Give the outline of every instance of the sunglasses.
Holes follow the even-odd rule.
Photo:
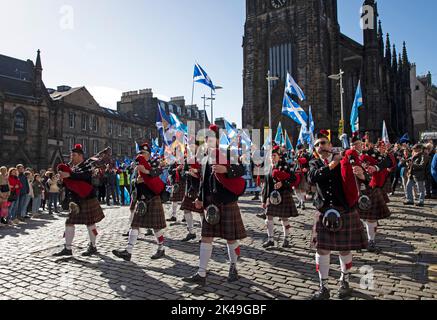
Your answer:
[[[317,143],[316,142],[315,147],[324,146],[328,144],[328,142],[324,141],[322,141]]]

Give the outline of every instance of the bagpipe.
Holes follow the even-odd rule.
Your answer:
[[[158,175],[153,174],[153,176],[149,174],[146,174],[140,171],[138,171],[144,182],[148,189],[152,191],[155,195],[160,195],[165,189],[165,185],[164,183]],[[138,165],[142,165],[145,169],[151,172],[156,172],[162,170],[159,168],[153,168],[149,161],[147,161],[143,155],[139,155],[136,159]]]
[[[77,174],[88,173],[95,169],[98,169],[104,167],[112,162],[112,151],[109,147],[91,157],[80,164],[73,170],[72,168],[72,164],[59,164],[57,168],[58,172],[73,173]],[[67,189],[68,189],[77,195],[82,199],[84,199],[90,196],[94,189],[91,183],[81,180],[76,180],[69,178],[64,178],[62,180]]]
[[[372,176],[369,186],[372,188],[378,188],[376,187],[382,188],[389,174],[389,171],[384,169],[373,173]],[[378,160],[371,156],[367,154],[363,154],[360,158],[361,162],[363,163],[364,167],[372,166],[376,166],[378,164]]]

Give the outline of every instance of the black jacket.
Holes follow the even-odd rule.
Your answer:
[[[295,180],[296,182],[296,178],[295,174],[291,171],[291,166],[285,162],[281,162],[276,166],[274,167],[282,167],[282,170],[287,172],[291,175],[289,179],[285,181],[282,181],[282,187],[278,190],[281,194],[281,195],[286,191],[291,192],[291,185]],[[269,174],[264,177],[264,184],[262,192],[262,203],[266,203],[268,198],[269,198],[271,193],[275,190],[274,186],[277,182],[278,181],[274,181],[272,174],[272,170]]]

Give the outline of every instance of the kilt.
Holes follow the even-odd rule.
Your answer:
[[[160,196],[154,196],[151,200],[147,202],[147,213],[143,216],[141,216],[135,212],[133,220],[130,228],[136,229],[141,228],[146,228],[158,230],[164,229],[166,228],[166,224],[164,210],[161,201]]]
[[[194,204],[195,199],[190,198],[187,196],[186,195],[183,199],[180,209],[181,210],[185,210],[193,212],[201,213],[205,213],[203,209],[197,209]]]
[[[293,199],[291,191],[285,191],[281,193],[282,200],[281,204],[277,205],[268,204],[266,212],[266,215],[275,217],[284,218],[297,217],[299,216],[297,208]]]
[[[185,195],[185,189],[186,182],[182,180],[179,183],[179,188],[178,192],[175,193],[171,192],[170,201],[173,202],[181,202],[183,199]]]
[[[103,220],[105,216],[98,200],[94,197],[95,198],[80,200],[78,203],[80,210],[79,214],[74,215],[70,215],[66,222],[67,225],[84,225],[89,226],[97,223]]]
[[[216,238],[216,237],[231,241],[235,240],[239,240],[243,239],[247,237],[246,231],[242,220],[240,210],[237,202],[235,202],[225,205],[219,205],[220,211],[220,222],[216,225],[213,226],[207,223],[205,217],[203,217],[202,225],[202,229],[201,233],[202,237],[209,237]]]
[[[385,192],[380,188],[373,189],[368,189],[362,192],[366,195],[371,199],[371,209],[368,211],[360,211],[359,209],[360,218],[364,220],[381,220],[390,217],[391,213],[386,203],[384,196]]]
[[[391,183],[391,181],[390,177],[387,177],[386,181],[382,188],[384,193],[384,198],[387,204],[388,202],[389,204],[390,200],[388,194],[392,193],[393,191]]]
[[[345,251],[366,249],[368,244],[368,238],[358,212],[356,209],[348,212],[340,208],[336,208],[340,213],[343,220],[343,226],[341,230],[337,232],[331,232],[322,225],[323,215],[321,212],[317,212],[315,218],[312,235],[312,247],[317,249],[335,251]]]

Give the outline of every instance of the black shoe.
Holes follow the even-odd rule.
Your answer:
[[[184,242],[188,242],[188,241],[196,239],[196,234],[194,234],[188,233],[186,237],[180,241]]]
[[[227,277],[227,282],[231,283],[239,280],[239,278],[236,266],[235,264],[231,264],[229,271],[228,278]]]
[[[145,234],[145,236],[153,236],[154,234],[152,230],[150,229],[149,228]]]
[[[256,201],[260,200],[259,196],[256,196],[250,200],[255,201]]]
[[[89,244],[87,251],[86,250],[83,254],[82,252],[82,256],[87,257],[94,255],[98,253],[97,248],[91,244]]]
[[[256,216],[261,219],[265,220],[267,218],[265,214],[257,214]]]
[[[177,220],[177,218],[176,217],[172,217],[166,220],[168,222],[176,222]]]
[[[275,246],[274,241],[268,240],[261,246],[264,248],[274,247]]]
[[[419,207],[424,207],[424,203],[418,203],[414,206]]]
[[[151,258],[152,260],[156,260],[164,257],[165,255],[165,250],[157,250],[157,251]]]
[[[68,256],[72,256],[72,251],[71,249],[69,250],[64,247],[64,249],[60,252],[53,254],[54,257]]]
[[[304,212],[306,209],[306,207],[304,201],[301,206],[301,208]]]
[[[291,248],[289,241],[290,240],[284,239],[282,246],[282,248]]]
[[[186,219],[184,217],[181,222],[184,223],[186,222]]]
[[[0,219],[0,223],[3,224],[7,224],[8,223],[6,219],[6,217],[5,219],[4,217]]]
[[[27,215],[26,216],[25,215],[23,219],[25,220],[28,219],[31,219],[31,216]]]
[[[352,291],[353,290],[349,287],[349,283],[346,281],[341,281],[340,287],[338,291],[338,298],[341,299],[345,299],[351,297]]]
[[[198,274],[195,275],[191,277],[184,278],[182,279],[183,281],[188,283],[195,284],[199,285],[203,287],[206,285],[206,277],[202,277]]]
[[[379,251],[376,247],[375,241],[369,241],[368,246],[368,248],[367,248],[369,252],[374,253],[378,253]]]
[[[311,298],[311,300],[329,300],[330,298],[330,291],[325,286],[321,286],[318,292],[314,294]]]
[[[112,253],[116,256],[120,258],[125,260],[126,261],[130,261],[131,259],[131,254],[126,250],[113,250]]]
[[[410,206],[414,205],[414,202],[406,201],[402,203],[405,205],[409,205]]]
[[[131,232],[126,232],[128,233],[125,233],[121,236],[125,237],[129,237],[130,233]]]

